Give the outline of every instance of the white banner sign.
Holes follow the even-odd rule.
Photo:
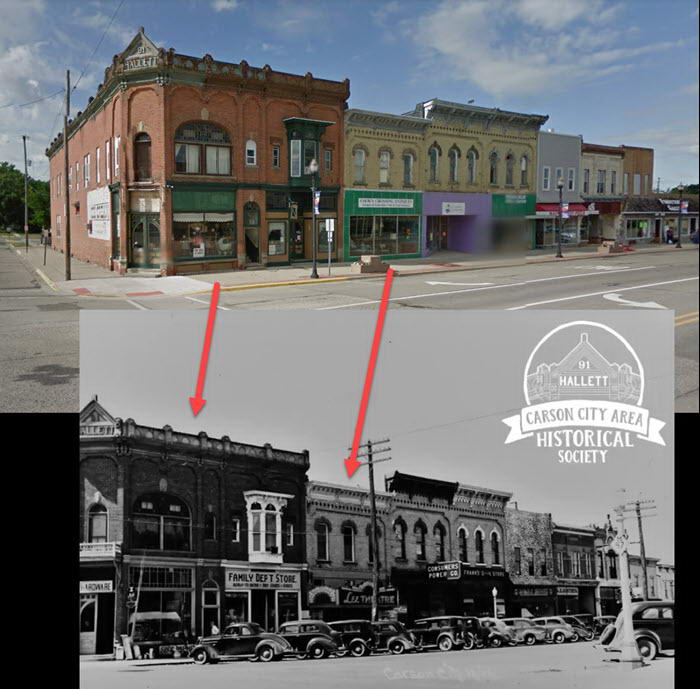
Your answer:
[[[111,197],[109,187],[105,186],[88,192],[87,197],[87,205],[88,209],[87,218],[89,224],[88,229],[88,233],[90,237],[104,240],[110,240],[110,201]]]
[[[358,198],[358,208],[399,208],[412,209],[414,206],[414,202],[412,198]]]
[[[466,211],[466,204],[463,202],[442,202],[442,215],[464,215]]]
[[[274,570],[240,569],[226,568],[226,575],[225,586],[226,590],[255,589],[273,589],[296,590],[300,590],[300,572]]]
[[[109,593],[113,592],[113,582],[109,580],[104,581],[80,581],[80,594],[93,593]]]

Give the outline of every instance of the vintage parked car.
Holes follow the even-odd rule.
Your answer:
[[[327,624],[337,634],[334,638],[338,646],[336,655],[343,656],[349,653],[357,658],[371,653],[375,644],[375,636],[374,629],[370,621],[362,619],[355,619],[349,620],[334,621]]]
[[[422,650],[430,648],[438,648],[441,652],[463,647],[465,642],[464,618],[456,616],[438,616],[416,620],[410,631],[414,637],[417,650]]]
[[[333,631],[326,622],[314,620],[301,620],[299,621],[282,623],[277,633],[289,643],[298,658],[324,659],[337,651],[338,645],[334,639],[338,633]]]
[[[568,640],[570,641],[575,640],[576,634],[571,626],[564,622],[558,617],[541,617],[530,620],[535,624],[542,626],[546,632],[545,642],[560,644]]]
[[[577,638],[571,640],[580,640],[589,641],[594,638],[594,634],[592,630],[576,616],[572,615],[564,615],[560,618],[573,628]]]
[[[512,629],[518,642],[527,645],[533,645],[538,642],[544,642],[548,633],[542,626],[534,624],[530,619],[524,618],[503,618],[502,621]]]
[[[221,634],[200,637],[190,654],[196,664],[215,663],[222,659],[239,657],[266,662],[274,660],[280,660],[286,655],[292,655],[294,652],[290,644],[281,635],[265,632],[258,623],[249,622],[230,624]]]
[[[131,613],[129,617],[129,625],[132,631],[131,642],[135,656],[155,658],[160,657],[187,656],[194,640],[184,628],[179,614],[174,611],[165,612],[148,611]]]
[[[505,645],[517,645],[517,639],[514,631],[499,618],[489,617],[483,617],[478,619],[485,633],[482,636],[484,644],[495,648]]]
[[[406,629],[401,622],[390,620],[386,620],[376,622],[372,624],[375,634],[375,643],[373,651],[387,651],[393,654],[398,655],[408,651],[416,650],[413,636]]]
[[[598,616],[593,618],[593,625],[595,635],[601,635],[608,625],[615,624],[616,616],[605,615],[607,616]]]
[[[634,635],[641,656],[647,660],[653,660],[658,654],[675,648],[674,601],[643,601],[632,604],[632,616]],[[610,633],[601,634],[600,643],[613,653],[621,651],[623,614],[620,612]]]

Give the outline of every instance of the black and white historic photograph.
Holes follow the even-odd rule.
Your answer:
[[[371,687],[392,679],[418,682],[488,680],[488,686],[572,686],[585,675],[602,687],[627,686],[626,662],[650,671],[634,678],[634,686],[662,686],[673,679],[674,525],[673,408],[672,315],[664,312],[534,311],[530,313],[391,311],[381,326],[374,312],[215,312],[213,329],[197,312],[156,313],[92,312],[81,317],[80,510],[80,645],[82,686],[132,687],[134,665],[148,674],[149,687],[189,686],[204,679],[222,687],[234,676],[266,686],[335,682]],[[620,626],[625,605],[635,617],[632,642]],[[371,369],[376,338],[382,341]]]

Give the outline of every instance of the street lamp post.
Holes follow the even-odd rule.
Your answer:
[[[498,618],[497,609],[497,597],[498,591],[496,587],[493,587],[492,591],[493,603],[493,608],[494,618]]]
[[[313,235],[312,242],[312,270],[310,278],[315,279],[319,277],[317,270],[317,262],[318,244],[316,216],[317,216],[316,205],[316,174],[319,168],[315,158],[309,162],[308,170],[312,176],[311,193],[312,191],[312,231]]]
[[[557,236],[557,251],[556,258],[563,258],[561,246],[561,238],[563,227],[563,189],[564,183],[562,178],[558,178],[557,185],[559,193],[559,224]]]
[[[682,246],[681,242],[682,228],[681,224],[682,222],[682,204],[683,190],[683,186],[681,183],[679,186],[680,195],[678,209],[678,240],[676,244],[676,248],[681,248]]]

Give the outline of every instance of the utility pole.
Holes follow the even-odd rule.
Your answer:
[[[638,500],[634,502],[634,506],[637,519],[639,535],[640,555],[641,563],[643,571],[643,599],[648,600],[649,596],[648,585],[647,562],[646,560],[642,521],[643,517],[654,516],[649,514],[642,515],[642,510],[651,510],[656,508],[653,500]]]
[[[392,457],[385,457],[375,460],[374,455],[390,451],[390,447],[375,448],[374,446],[389,443],[388,439],[378,441],[369,441],[359,446],[359,450],[364,448],[365,452],[358,452],[357,457],[366,457],[368,461],[360,463],[368,465],[369,475],[370,509],[370,547],[372,555],[372,585],[371,622],[377,621],[378,613],[379,564],[379,557],[376,499],[374,484],[374,473],[373,468],[375,463],[389,461]]]
[[[67,69],[66,80],[66,96],[63,135],[64,157],[64,187],[65,209],[65,225],[64,229],[65,233],[64,247],[65,251],[65,281],[71,280],[71,252],[70,229],[70,209],[69,186],[69,169],[68,144],[68,121],[70,109],[70,71]]]
[[[658,177],[657,180],[657,186],[656,193],[659,194],[660,192],[660,177]]]
[[[26,135],[21,136],[23,140],[24,158],[24,171],[25,175],[24,184],[24,222],[25,244],[25,253],[28,253],[28,248],[29,244],[28,239],[28,181],[27,163],[26,142]]]
[[[683,184],[681,183],[679,187],[680,194],[678,208],[678,236],[676,246],[676,248],[682,248],[681,242],[682,228],[682,214]]]

